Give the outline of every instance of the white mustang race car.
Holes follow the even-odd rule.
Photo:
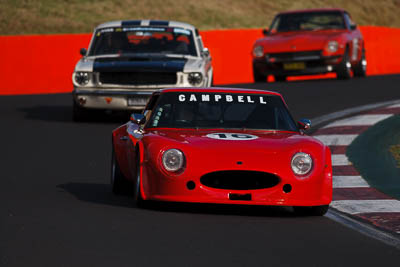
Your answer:
[[[72,78],[74,87],[73,94],[73,117],[75,121],[85,120],[89,114],[89,109],[118,110],[139,110],[144,108],[152,93],[158,89],[166,87],[208,87],[212,85],[213,70],[211,64],[211,57],[208,49],[204,48],[202,40],[197,29],[193,26],[185,23],[170,21],[138,20],[130,21],[115,21],[102,24],[95,28],[88,50],[82,47],[81,52],[82,57],[76,65]]]

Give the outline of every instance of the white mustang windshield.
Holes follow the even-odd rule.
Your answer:
[[[96,31],[94,39],[89,52],[89,56],[109,54],[133,54],[142,53],[149,54],[153,53],[187,55],[197,56],[195,44],[191,31],[186,29],[174,27],[152,27],[117,27],[103,28]]]

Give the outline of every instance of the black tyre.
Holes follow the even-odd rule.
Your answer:
[[[342,79],[342,80],[351,78],[351,65],[348,48],[346,48],[346,50],[343,56],[342,62],[340,63],[336,72],[337,76],[338,79]]]
[[[358,63],[353,70],[354,76],[357,77],[364,77],[366,76],[367,64],[365,53],[365,51],[363,48],[362,52],[361,59]]]
[[[254,82],[267,82],[267,76],[261,73],[259,73],[253,66],[253,76]]]
[[[286,76],[282,75],[275,75],[274,77],[276,82],[285,82],[286,80]]]
[[[136,162],[136,174],[135,181],[133,181],[133,202],[134,206],[139,207],[143,206],[144,202],[144,201],[141,196],[141,190],[140,186],[141,178],[140,156],[138,152],[136,155],[137,164]],[[135,150],[139,151],[138,148]]]
[[[329,208],[329,205],[324,205],[320,206],[313,206],[309,207],[299,206],[294,206],[293,208],[296,215],[305,216],[322,216],[326,214]]]
[[[112,192],[117,195],[127,194],[129,191],[130,186],[131,186],[129,181],[125,178],[121,171],[115,155],[114,148],[112,148],[111,170],[111,176],[110,183],[112,188]]]

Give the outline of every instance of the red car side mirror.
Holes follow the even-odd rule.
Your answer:
[[[138,125],[142,125],[145,124],[146,120],[146,118],[143,114],[133,113],[130,118],[130,121]]]

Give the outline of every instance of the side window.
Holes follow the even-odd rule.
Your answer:
[[[147,123],[148,122],[151,116],[153,110],[158,99],[159,99],[159,95],[157,93],[156,95],[152,95],[152,96],[148,102],[143,112],[143,116],[144,114],[146,118]]]
[[[269,30],[270,33],[274,33],[278,32],[278,25],[280,25],[280,19],[281,17],[279,16],[275,18],[272,23],[269,29]]]
[[[278,129],[297,129],[297,125],[295,124],[287,111],[281,108],[276,107],[275,110],[275,124],[276,122],[275,128]]]
[[[151,111],[154,107],[159,97],[159,94],[154,94],[156,95],[152,95],[152,96],[149,100],[146,106],[144,111]]]
[[[353,21],[348,13],[345,13],[344,16],[349,28],[351,29],[355,29],[356,25],[357,24]]]
[[[197,38],[198,47],[200,54],[202,53],[204,48],[202,40],[200,36]]]

